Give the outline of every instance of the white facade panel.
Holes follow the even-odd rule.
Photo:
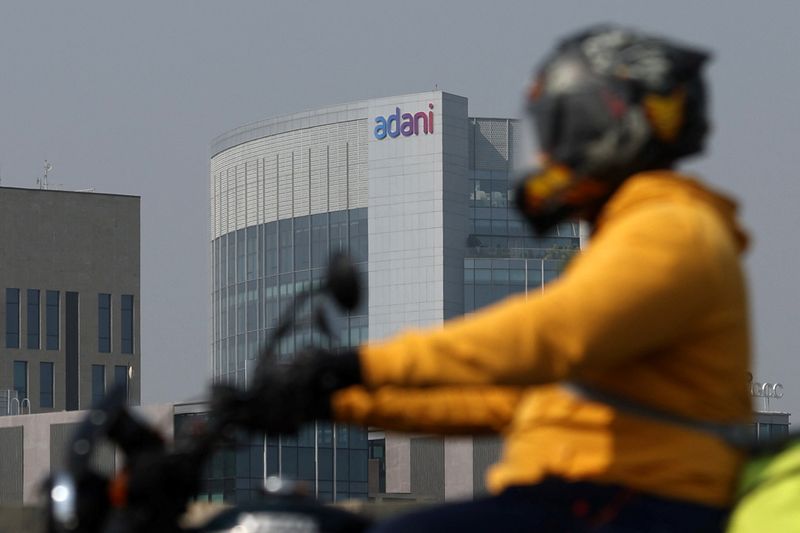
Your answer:
[[[459,180],[466,192],[466,140],[467,108],[465,99],[437,92],[432,92],[370,101],[369,109],[368,200],[369,210],[369,325],[371,338],[380,338],[409,327],[420,327],[441,323],[447,315],[446,306],[445,266],[446,242],[453,238],[452,248],[458,255],[451,262],[463,269],[463,241],[466,237],[466,196],[462,206],[454,208],[444,203],[445,189]],[[425,121],[418,119],[416,134],[409,128],[404,135],[397,120],[410,127],[409,123],[420,111],[428,116],[428,132],[424,131]],[[443,154],[446,145],[461,156],[458,164],[445,166]],[[374,128],[383,126],[377,117],[385,117],[389,130],[384,138]],[[444,142],[445,136],[455,136],[456,144]]]
[[[212,157],[210,172],[212,179],[211,195],[212,213],[217,213],[212,224],[212,239],[231,231],[274,220],[338,210],[367,207],[368,198],[366,120],[357,116],[360,107],[331,114],[323,110],[318,115],[351,120],[319,125],[320,119],[313,113],[303,113],[301,118],[293,122],[287,118],[281,121],[283,132],[253,140],[228,148]],[[285,129],[293,124],[301,129]],[[315,126],[303,127],[315,122]]]

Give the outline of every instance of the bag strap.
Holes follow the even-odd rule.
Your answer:
[[[629,414],[662,422],[709,434],[723,441],[733,447],[745,451],[750,451],[756,446],[756,440],[750,427],[745,424],[712,422],[687,418],[679,415],[641,404],[633,400],[615,395],[588,385],[574,381],[566,381],[561,383],[562,387],[577,396],[588,400],[603,403]]]

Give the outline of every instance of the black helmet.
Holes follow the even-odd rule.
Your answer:
[[[612,26],[602,26],[583,31],[564,40],[538,70],[528,96],[528,111],[533,121],[538,140],[541,169],[523,176],[517,192],[517,204],[538,231],[543,231],[565,218],[579,216],[592,218],[620,183],[632,174],[645,170],[671,167],[680,158],[701,152],[708,129],[705,88],[700,71],[709,54],[664,39]]]

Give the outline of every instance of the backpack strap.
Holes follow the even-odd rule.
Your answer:
[[[561,383],[562,387],[576,396],[592,401],[606,404],[625,413],[666,423],[709,434],[740,450],[749,451],[755,447],[756,439],[750,427],[746,424],[711,422],[687,418],[679,415],[641,404],[630,399],[618,396],[585,384],[574,381],[566,381]]]

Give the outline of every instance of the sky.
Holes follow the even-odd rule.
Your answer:
[[[797,31],[800,3],[790,0],[669,1],[435,1],[431,0],[314,2],[293,0],[211,2],[206,0],[70,1],[6,0],[0,4],[0,182],[6,186],[35,187],[46,159],[54,166],[49,175],[51,187],[140,195],[142,199],[141,284],[142,403],[184,400],[200,396],[209,378],[209,145],[212,138],[232,128],[269,117],[355,100],[439,89],[468,97],[471,116],[519,116],[523,87],[535,65],[560,36],[590,24],[615,22],[670,36],[708,49],[715,55],[708,71],[714,132],[707,154],[686,166],[741,201],[743,221],[753,240],[746,261],[752,305],[756,381],[783,382],[786,396],[770,407],[800,414],[800,340],[795,329],[800,322],[800,252],[795,231],[800,225],[800,178],[797,173],[800,114],[796,93],[800,78]]]

